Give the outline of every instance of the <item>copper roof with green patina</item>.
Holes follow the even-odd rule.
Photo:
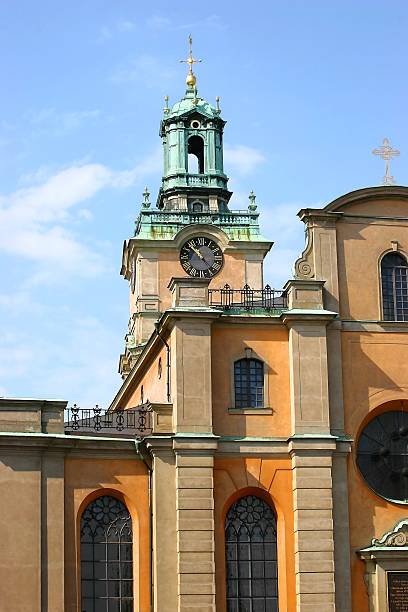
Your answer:
[[[166,115],[164,120],[171,118],[177,117],[189,114],[192,112],[197,112],[209,118],[220,118],[220,111],[202,98],[198,97],[194,90],[188,89],[184,97],[179,101],[174,104]]]

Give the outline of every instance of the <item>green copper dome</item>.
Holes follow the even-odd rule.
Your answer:
[[[216,108],[202,98],[198,97],[195,91],[191,89],[188,89],[184,97],[173,105],[166,114],[165,120],[172,118],[179,117],[195,112],[203,115],[208,118],[219,118],[220,114],[220,110]]]

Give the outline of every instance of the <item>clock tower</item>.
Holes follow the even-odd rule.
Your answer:
[[[218,96],[215,107],[199,96],[192,67],[197,61],[192,57],[191,38],[185,96],[170,107],[167,95],[159,132],[163,146],[163,175],[155,206],[151,203],[149,190],[145,189],[139,215],[136,221],[135,235],[124,243],[121,273],[130,284],[130,316],[125,351],[121,356],[119,370],[124,379],[127,375],[154,329],[154,324],[163,312],[171,306],[171,297],[168,285],[172,277],[188,276],[211,279],[210,288],[221,288],[227,284],[241,290],[246,284],[255,290],[263,287],[263,259],[273,244],[260,234],[257,207],[254,194],[250,193],[248,210],[230,209],[231,193],[228,189],[228,178],[224,172],[223,155],[223,135],[225,122],[222,118]]]

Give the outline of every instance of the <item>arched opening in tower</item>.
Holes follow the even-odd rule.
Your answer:
[[[204,142],[202,138],[198,136],[191,136],[188,141],[188,174],[200,174],[204,173]]]

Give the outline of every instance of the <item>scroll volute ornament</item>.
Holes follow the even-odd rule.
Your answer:
[[[296,279],[304,280],[309,279],[313,279],[315,275],[313,257],[313,234],[311,225],[307,219],[306,223],[306,227],[307,239],[305,248],[302,253],[301,257],[297,259],[294,265],[294,274]]]
[[[392,532],[387,533],[380,539],[372,539],[372,546],[381,547],[403,547],[408,546],[408,520],[399,523]]]

